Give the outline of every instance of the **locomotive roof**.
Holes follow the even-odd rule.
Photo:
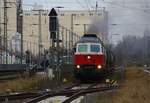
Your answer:
[[[88,38],[90,37],[84,37],[80,39],[78,43],[83,43],[87,42],[96,43],[100,43],[100,42],[99,38],[92,37]]]
[[[84,34],[83,37],[93,37],[97,38],[97,35],[95,34]]]
[[[90,42],[93,43],[100,43],[101,41],[97,36],[96,34],[84,34],[82,38],[81,36],[81,39],[77,42],[80,43]]]

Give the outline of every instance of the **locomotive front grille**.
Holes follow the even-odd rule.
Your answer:
[[[83,65],[82,68],[85,69],[93,69],[97,67],[94,65]]]

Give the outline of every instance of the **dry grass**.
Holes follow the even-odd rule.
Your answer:
[[[126,69],[125,74],[125,81],[122,85],[121,88],[114,92],[108,93],[97,93],[93,96],[91,97],[94,98],[87,101],[82,103],[150,103],[150,75],[148,75],[141,70],[140,68],[134,67],[130,67]],[[0,94],[5,93],[6,93],[6,91],[12,92],[15,91],[30,91],[37,90],[42,88],[46,88],[43,86],[45,85],[50,87],[49,83],[50,84],[52,85],[51,88],[59,85],[60,87],[60,84],[58,84],[54,81],[49,81],[46,77],[36,76],[31,78],[21,79],[21,78],[16,80],[10,81],[1,85],[0,86]]]
[[[114,97],[112,98],[115,103],[150,103],[149,99],[150,97],[150,76],[145,74],[142,70],[138,68],[136,69],[132,67],[127,70],[126,71],[126,80],[123,86],[120,90],[117,91],[116,95],[112,96]]]
[[[150,103],[150,75],[145,74],[140,68],[136,67],[130,67],[126,69],[125,74],[125,81],[122,86],[121,88],[114,92],[110,93],[99,93],[95,95],[93,101],[89,103]]]
[[[17,92],[30,91],[37,90],[41,88],[42,88],[43,85],[47,83],[48,79],[46,77],[36,76],[35,77],[29,78],[20,78],[15,80],[9,81],[0,85],[0,94],[4,94],[8,92],[8,93],[11,92]]]
[[[49,80],[48,77],[39,75],[38,75],[30,78],[21,78],[13,80],[10,80],[4,83],[0,83],[0,95],[7,94],[7,93],[20,92],[25,92],[34,91],[48,89],[60,89],[60,86],[62,86],[62,87],[70,83],[71,83],[72,79],[71,78],[73,77],[68,75],[69,78],[66,78],[67,81],[63,82],[63,79],[59,81],[57,80]]]

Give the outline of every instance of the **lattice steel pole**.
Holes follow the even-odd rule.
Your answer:
[[[7,64],[8,64],[7,50],[7,21],[8,23],[7,18],[8,20],[7,15],[7,7],[8,9],[7,4],[7,0],[4,0],[4,49],[6,53],[5,55],[6,55],[5,59],[7,59],[3,62]]]
[[[17,0],[17,31],[21,36],[21,41],[20,39],[21,43],[20,45],[21,49],[20,62],[22,65],[23,55],[23,13],[22,4],[22,0]]]

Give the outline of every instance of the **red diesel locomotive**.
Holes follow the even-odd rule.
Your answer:
[[[112,73],[114,65],[114,56],[113,56],[111,51],[105,47],[102,41],[98,38],[96,34],[85,34],[76,44],[74,56],[74,74],[77,79],[82,80],[95,80],[100,79],[110,73]]]

